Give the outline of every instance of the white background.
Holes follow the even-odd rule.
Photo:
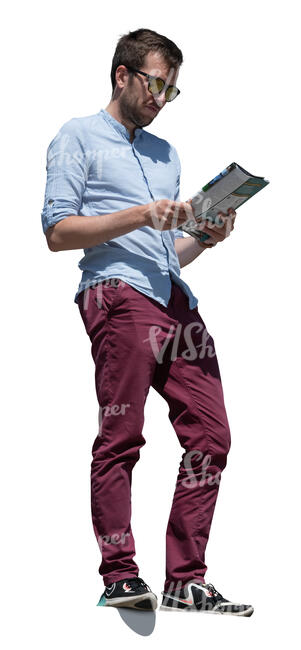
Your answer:
[[[298,536],[300,445],[299,245],[300,230],[299,187],[300,61],[297,2],[183,2],[177,10],[174,2],[126,3],[53,1],[48,3],[12,3],[2,19],[2,128],[1,145],[2,333],[3,413],[1,465],[2,526],[1,543],[2,628],[6,648],[97,648],[107,643],[132,647],[161,641],[176,649],[192,645],[232,648],[290,644],[299,615],[299,543]],[[228,239],[203,254],[180,273],[199,299],[198,309],[215,341],[233,443],[222,479],[206,555],[207,577],[225,597],[253,604],[256,612],[249,618],[157,612],[154,631],[143,639],[125,624],[117,610],[95,607],[104,587],[97,570],[101,560],[90,516],[90,468],[92,444],[97,433],[98,415],[90,342],[73,299],[81,277],[77,264],[83,251],[49,252],[40,221],[45,188],[47,146],[65,120],[95,113],[108,104],[111,95],[110,66],[117,40],[124,33],[142,27],[151,28],[173,39],[185,55],[178,82],[182,94],[147,129],[175,144],[182,163],[181,200],[185,200],[232,161],[270,180],[270,185],[238,211],[234,231]],[[167,404],[151,389],[146,405],[143,435],[147,440],[133,474],[132,525],[140,574],[161,600],[165,574],[165,533],[182,449],[168,418]]]

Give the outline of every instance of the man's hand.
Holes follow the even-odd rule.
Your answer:
[[[193,221],[197,224],[191,204],[188,202],[179,202],[167,199],[162,199],[152,202],[143,206],[143,213],[145,220],[145,224],[155,229],[161,230],[166,230],[178,228],[182,224],[187,221]]]
[[[236,216],[236,211],[232,208],[228,208],[227,214],[219,211],[218,216],[217,223],[213,223],[209,220],[200,221],[197,225],[197,229],[201,232],[208,234],[210,238],[203,242],[199,241],[200,246],[204,248],[210,248],[214,246],[219,242],[224,240],[225,238],[229,236],[231,232],[234,228],[234,224]],[[186,202],[191,205],[192,199],[190,199]],[[192,206],[193,215],[194,217],[194,210]]]

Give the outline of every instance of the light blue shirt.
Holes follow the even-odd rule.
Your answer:
[[[181,165],[176,149],[166,141],[140,128],[135,128],[135,136],[131,144],[128,129],[114,118],[104,108],[97,113],[86,117],[72,118],[64,124],[49,145],[47,151],[47,177],[43,209],[41,213],[43,232],[50,226],[72,214],[91,216],[110,213],[161,199],[179,200]],[[160,231],[149,226],[143,226],[123,235],[84,250],[84,255],[78,264],[82,272],[81,280],[74,298],[75,303],[80,292],[102,280],[115,277],[121,278],[137,290],[153,298],[166,307],[171,293],[171,280],[178,284],[189,298],[189,308],[193,309],[199,301],[192,293],[189,287],[180,277],[180,266],[174,243],[176,237],[183,236],[183,232],[177,229]]]

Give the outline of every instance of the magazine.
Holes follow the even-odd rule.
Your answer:
[[[227,214],[228,209],[232,208],[235,210],[248,200],[255,194],[266,186],[270,182],[263,177],[252,175],[235,162],[233,162],[214,178],[210,181],[196,194],[192,198],[191,204],[193,208],[196,221],[202,223],[206,220],[218,223],[218,214],[220,211]],[[188,233],[200,241],[204,241],[211,236],[203,232],[198,227],[193,220],[188,220],[177,228]]]

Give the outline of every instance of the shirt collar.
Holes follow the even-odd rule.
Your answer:
[[[123,135],[129,142],[130,140],[130,134],[127,128],[120,122],[113,117],[109,112],[102,108],[99,112],[104,118],[107,122],[111,124],[115,129],[117,131]],[[143,131],[143,128],[137,127],[136,126],[134,133],[134,139],[136,139],[140,137]]]

